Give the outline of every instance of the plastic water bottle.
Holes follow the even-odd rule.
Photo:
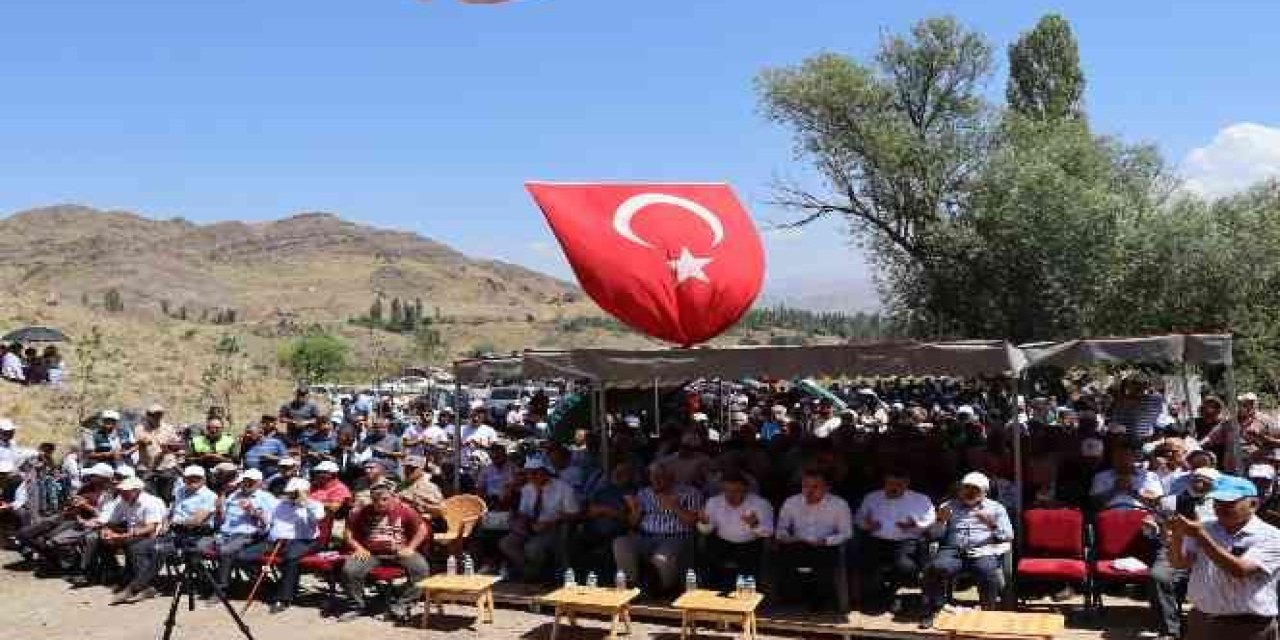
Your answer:
[[[746,579],[745,575],[739,574],[736,579],[735,588],[735,595],[740,597],[747,594]]]
[[[623,570],[619,569],[615,574],[614,585],[615,589],[620,590],[627,590],[627,575]]]
[[[449,555],[446,561],[446,574],[450,576],[457,575],[457,561],[455,556]]]
[[[463,570],[465,576],[470,577],[475,575],[475,566],[472,558],[469,554],[463,555]]]
[[[596,573],[593,571],[589,572],[586,578],[586,586],[589,588],[598,588],[598,578]]]
[[[696,591],[698,587],[698,581],[697,576],[694,570],[691,569],[687,571],[685,578],[685,591]]]
[[[564,576],[564,587],[568,588],[577,587],[576,578],[573,568],[565,569]]]

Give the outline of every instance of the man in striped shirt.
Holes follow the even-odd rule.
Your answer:
[[[1174,567],[1189,570],[1188,599],[1195,608],[1189,618],[1187,640],[1278,640],[1280,629],[1277,625],[1277,579],[1280,575],[1280,531],[1256,517],[1257,490],[1247,479],[1224,475],[1219,478],[1209,496],[1214,502],[1216,521],[1207,523],[1177,515],[1170,520],[1171,532],[1168,558]]]
[[[625,496],[629,525],[635,530],[632,534],[614,539],[613,548],[616,565],[632,580],[637,580],[641,560],[652,564],[658,575],[662,592],[672,592],[678,587],[682,568],[688,565],[693,551],[695,527],[703,504],[703,495],[689,487],[675,484],[673,473],[666,463],[659,462],[649,467],[650,486],[642,489],[636,496]]]

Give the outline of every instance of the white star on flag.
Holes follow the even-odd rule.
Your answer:
[[[678,286],[691,279],[699,280],[703,282],[711,283],[704,270],[713,260],[712,258],[697,258],[686,246],[681,252],[680,256],[675,260],[668,261],[668,264],[675,273]]]

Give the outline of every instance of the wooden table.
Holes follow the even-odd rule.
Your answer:
[[[682,614],[681,639],[696,636],[696,624],[699,620],[737,624],[742,626],[742,640],[755,640],[757,636],[756,610],[763,601],[763,595],[757,592],[747,595],[721,595],[718,591],[694,590],[685,593],[673,603],[673,607],[680,610]]]
[[[950,638],[1034,638],[1038,640],[1050,640],[1063,632],[1065,628],[1065,620],[1062,615],[1050,613],[1030,613],[995,611],[972,611],[968,612],[940,614],[935,621],[934,628],[948,633]]]
[[[425,608],[421,621],[422,628],[428,628],[431,608],[434,601],[438,609],[436,613],[443,614],[443,602],[462,602],[476,606],[478,610],[478,619],[481,623],[492,624],[494,612],[493,586],[502,579],[498,576],[486,575],[437,575],[425,579],[417,585],[422,589]]]
[[[617,639],[619,622],[624,626],[624,635],[631,635],[630,602],[641,594],[639,589],[624,589],[577,586],[575,587],[563,587],[538,599],[544,603],[555,606],[555,617],[551,636],[551,640],[557,640],[562,617],[567,618],[571,626],[577,626],[577,614],[595,614],[608,616],[611,620],[609,639],[613,640]]]

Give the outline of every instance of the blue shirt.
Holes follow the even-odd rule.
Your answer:
[[[281,441],[273,437],[265,437],[246,450],[244,456],[244,465],[246,469],[258,469],[266,472],[275,468],[275,461],[264,461],[262,457],[266,455],[275,456],[277,460],[287,455],[287,450]]]
[[[322,455],[329,455],[336,447],[337,443],[336,438],[336,432],[331,429],[327,434],[322,434],[318,431],[312,430],[307,431],[303,436],[300,444],[305,453],[312,453]]]
[[[1014,535],[1013,528],[1007,511],[1002,504],[989,498],[984,498],[981,502],[970,508],[958,500],[952,500],[947,503],[953,512],[945,525],[945,529],[941,542],[942,546],[958,549],[968,555],[976,556],[999,555],[1009,551]],[[977,512],[982,512],[994,518],[994,527],[989,526],[976,516]],[[941,527],[936,523],[934,529]]]
[[[175,490],[175,499],[170,512],[172,521],[176,523],[184,523],[192,518],[199,512],[207,512],[211,514],[216,511],[217,503],[217,495],[206,486],[202,485],[199,489],[193,492],[184,485],[180,485]]]
[[[223,520],[220,530],[225,535],[252,535],[265,531],[270,514],[275,508],[277,501],[269,492],[258,489],[250,496],[246,497],[241,491],[237,491],[227,497],[224,507]],[[251,508],[263,512],[261,520],[253,517],[248,510],[242,508],[241,501],[249,500]]]
[[[759,436],[761,441],[767,442],[778,436],[782,430],[782,426],[774,422],[770,421],[765,423],[760,427]]]

